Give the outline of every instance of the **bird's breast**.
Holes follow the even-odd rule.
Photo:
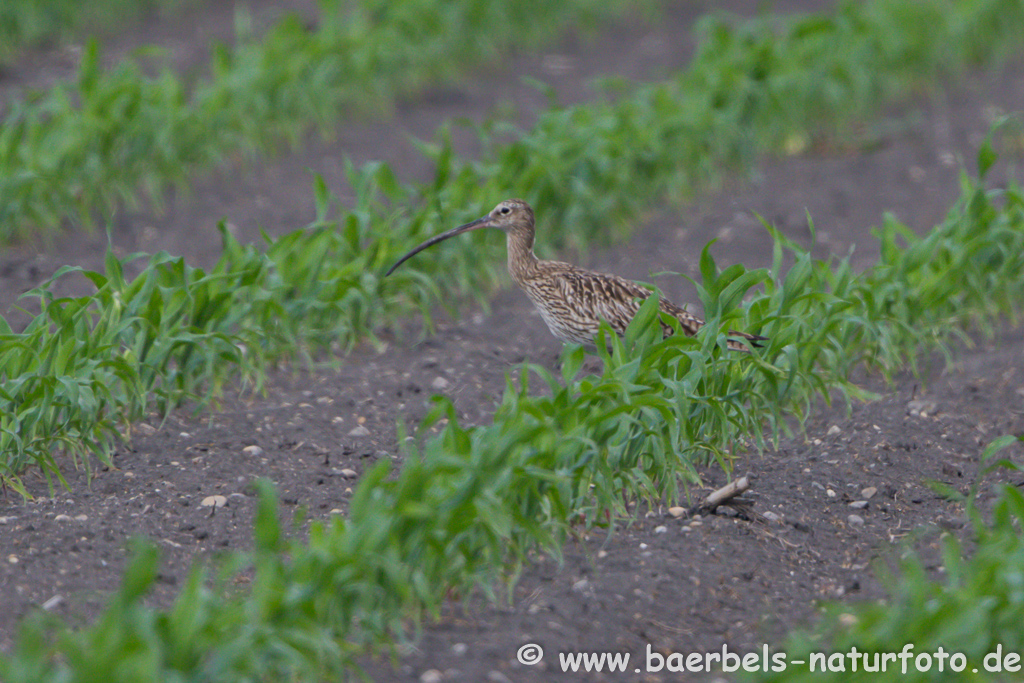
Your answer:
[[[575,301],[571,295],[559,288],[551,286],[532,286],[528,284],[522,288],[539,313],[553,336],[565,343],[592,344],[599,327],[599,321],[588,306],[580,306],[580,301]]]

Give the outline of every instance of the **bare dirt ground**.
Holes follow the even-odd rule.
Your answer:
[[[974,480],[983,446],[1000,434],[1024,434],[1024,347],[1019,330],[1006,329],[997,340],[962,349],[952,368],[937,361],[925,378],[899,377],[890,387],[870,375],[862,383],[884,395],[878,402],[822,409],[808,421],[805,434],[781,440],[778,450],[746,456],[736,463],[736,474],[751,474],[758,522],[717,515],[686,523],[650,510],[608,536],[599,531],[566,547],[563,563],[540,557],[516,585],[511,604],[492,605],[479,598],[451,606],[398,661],[366,659],[367,672],[377,681],[543,681],[575,677],[558,671],[556,653],[573,651],[682,652],[755,649],[812,620],[818,600],[865,600],[882,595],[871,565],[923,529],[962,530],[963,510],[928,487],[937,480],[965,491]],[[130,535],[144,533],[163,548],[163,566],[154,604],[170,601],[195,558],[249,546],[254,499],[248,482],[263,475],[275,481],[285,510],[304,507],[314,519],[344,513],[352,488],[365,468],[383,457],[398,460],[397,421],[413,430],[434,392],[452,396],[465,423],[485,422],[504,387],[505,373],[526,359],[554,368],[560,347],[518,292],[499,293],[488,315],[467,307],[459,320],[444,320],[431,338],[359,349],[330,370],[285,369],[275,374],[266,397],[228,395],[217,412],[178,411],[166,421],[136,426],[133,442],[89,482],[83,472],[68,471],[70,490],[50,492],[33,472],[24,479],[36,497],[27,502],[10,495],[0,505],[0,649],[9,648],[19,616],[43,604],[75,623],[88,622],[120,579]],[[815,220],[818,253],[844,254],[855,244],[858,265],[867,266],[877,255],[869,231],[889,210],[916,230],[925,231],[941,219],[956,198],[961,164],[972,169],[975,150],[997,112],[1024,109],[1024,65],[1017,64],[910,100],[869,125],[864,139],[845,150],[766,160],[754,179],[738,179],[681,210],[654,207],[630,242],[608,251],[569,256],[593,267],[640,279],[667,269],[695,275],[699,249],[714,237],[718,262],[766,265],[768,241],[754,214],[764,216],[793,238],[809,245],[808,214]],[[543,53],[510,55],[506,63],[403,103],[387,121],[346,123],[331,143],[312,138],[300,149],[252,168],[230,167],[204,177],[164,215],[124,212],[115,218],[113,240],[119,252],[166,249],[198,265],[213,262],[219,250],[215,222],[227,218],[243,239],[255,239],[259,226],[279,234],[313,219],[312,170],[345,197],[341,158],[384,159],[408,180],[425,177],[430,166],[417,156],[405,136],[430,137],[441,122],[456,116],[482,117],[508,103],[528,122],[544,98],[518,80],[524,74],[552,83],[564,103],[591,97],[590,78],[613,73],[641,81],[683,66],[693,47],[690,26],[705,6],[684,2],[654,27],[629,22],[590,40],[574,37]],[[6,312],[17,296],[67,262],[99,268],[107,238],[71,230],[50,250],[23,244],[0,253],[0,304]],[[225,34],[223,27],[197,33],[193,26],[231,19],[222,12],[155,27],[146,23],[122,39],[129,45],[161,40],[173,50],[201,55],[200,37]],[[16,72],[18,88],[55,77],[44,55]],[[548,656],[536,667],[518,665],[515,653],[525,643],[541,644]],[[657,283],[678,302],[695,300],[681,279],[661,278]],[[216,510],[199,506],[204,497],[224,494],[229,504]],[[662,674],[631,674],[606,680],[673,680]],[[928,557],[934,536],[926,531],[916,545]],[[722,3],[750,15],[754,2]],[[708,488],[725,483],[721,472],[709,472]],[[981,487],[982,500],[991,499],[992,481]],[[1006,454],[1020,463],[1024,454],[1017,446]],[[545,207],[537,206],[542,240]],[[472,154],[468,136],[458,146]]]

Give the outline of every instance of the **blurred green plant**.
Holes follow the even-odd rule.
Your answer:
[[[243,21],[236,47],[213,46],[209,74],[190,86],[167,65],[151,78],[137,62],[125,61],[109,70],[102,68],[97,41],[86,43],[76,80],[7,104],[0,130],[0,241],[37,233],[47,236],[71,218],[90,226],[97,212],[109,212],[122,204],[134,208],[146,197],[159,205],[168,186],[188,187],[198,169],[219,165],[237,154],[251,158],[275,150],[285,141],[294,145],[316,125],[326,136],[340,124],[339,112],[388,109],[397,97],[466,71],[466,64],[481,64],[511,47],[528,48],[551,40],[570,26],[585,29],[624,10],[626,3],[589,0],[511,5],[491,0],[451,3],[434,0],[321,0],[318,25],[310,30],[296,15],[284,18],[260,40],[245,32]]]
[[[460,72],[460,65],[499,55],[510,45],[537,45],[569,26],[592,25],[623,10],[625,4],[576,0],[570,3],[536,3],[528,9],[485,0],[440,4],[432,0],[366,0],[354,5],[324,0],[318,27],[311,31],[295,18],[284,20],[259,42],[243,35],[234,51],[220,46],[213,51],[210,75],[189,88],[169,69],[150,79],[132,62],[102,72],[95,42],[86,48],[76,81],[10,104],[0,131],[0,240],[38,232],[49,234],[69,218],[90,224],[95,214],[125,204],[133,208],[145,197],[159,204],[167,186],[186,187],[197,169],[220,164],[233,155],[254,156],[272,151],[286,140],[296,144],[314,124],[326,135],[337,126],[337,111],[386,107],[395,97]],[[630,96],[602,106],[572,107],[549,114],[534,132],[473,169],[496,181],[502,197],[512,188],[534,188],[534,204],[566,207],[556,222],[570,224],[598,215],[611,222],[636,214],[653,195],[680,198],[731,169],[748,169],[759,150],[803,150],[816,139],[832,138],[884,102],[971,66],[996,63],[1021,48],[1024,11],[1017,0],[965,0],[846,2],[833,12],[779,20],[767,18],[738,25],[714,16],[701,21],[702,44],[689,69],[668,83],[642,87]],[[464,205],[465,194],[481,197],[463,185],[438,200],[442,206]],[[592,212],[565,198],[587,199]],[[493,131],[483,130],[486,147]]]
[[[93,0],[87,3],[76,0],[6,0],[0,7],[0,66],[13,63],[24,50],[35,47],[49,47],[60,41],[87,33],[108,33],[115,28],[123,29],[126,22],[137,19],[158,9],[176,10],[185,0]]]

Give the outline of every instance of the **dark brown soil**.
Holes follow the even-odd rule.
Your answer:
[[[716,515],[686,523],[649,510],[608,537],[599,531],[566,547],[563,564],[540,557],[516,586],[511,604],[453,604],[396,663],[368,659],[366,667],[376,681],[546,681],[560,678],[557,652],[629,652],[640,668],[648,645],[658,652],[743,651],[778,642],[786,632],[810,621],[819,600],[862,600],[882,595],[870,563],[924,528],[962,529],[964,511],[929,488],[937,480],[964,491],[974,481],[983,445],[1001,434],[1024,432],[1024,342],[1009,328],[995,342],[962,349],[952,368],[936,362],[926,378],[900,377],[888,388],[872,376],[862,382],[884,395],[878,402],[819,410],[807,423],[806,434],[783,439],[776,450],[738,460],[736,473],[751,475],[757,522]],[[117,452],[113,468],[86,474],[68,468],[69,489],[49,494],[45,482],[30,471],[24,480],[36,497],[27,503],[10,494],[0,505],[0,647],[9,649],[18,617],[43,604],[74,622],[88,622],[120,579],[128,537],[143,532],[164,549],[156,605],[172,598],[196,557],[249,546],[254,500],[248,482],[257,477],[273,478],[286,509],[305,507],[314,519],[342,513],[360,473],[381,458],[397,458],[396,421],[415,427],[434,392],[451,396],[467,424],[487,421],[508,372],[524,359],[554,367],[560,347],[517,291],[498,294],[488,315],[468,307],[460,320],[445,320],[429,340],[357,349],[336,369],[313,373],[289,369],[274,374],[267,397],[227,396],[217,412],[178,411],[165,422],[136,425],[131,447]],[[792,237],[808,245],[807,213],[814,219],[819,253],[845,254],[853,244],[861,267],[877,255],[870,231],[888,210],[920,232],[937,223],[956,199],[961,163],[972,169],[975,151],[996,112],[1024,109],[1024,66],[1018,64],[908,101],[868,127],[867,142],[840,151],[766,160],[754,180],[738,179],[681,211],[654,207],[629,244],[577,257],[593,267],[640,279],[665,269],[696,275],[698,250],[713,237],[717,261],[765,265],[768,240],[756,217],[762,215]],[[244,239],[298,228],[313,219],[312,170],[345,195],[340,155],[387,160],[406,179],[422,178],[428,170],[405,136],[430,137],[441,122],[458,115],[479,118],[510,102],[525,122],[544,102],[518,78],[526,74],[551,83],[565,103],[591,97],[589,78],[606,73],[652,79],[684,64],[692,48],[689,28],[702,6],[685,2],[655,28],[629,23],[592,40],[572,38],[544,53],[511,55],[505,64],[403,103],[390,120],[345,125],[332,143],[310,138],[302,148],[254,168],[227,168],[197,180],[188,197],[172,201],[167,214],[123,213],[116,218],[114,241],[118,251],[167,249],[201,265],[215,260],[219,244],[214,225],[225,217]],[[4,309],[63,263],[100,267],[107,238],[74,230],[46,250],[26,245],[5,249],[0,258],[0,303]],[[145,25],[122,40],[130,45],[161,39],[172,49],[198,55],[204,37],[189,25],[231,19],[216,13],[181,26]],[[524,668],[515,657],[525,643],[539,643],[547,654],[542,664]],[[662,278],[657,284],[679,301],[694,301],[679,279]],[[17,86],[53,79],[52,69],[24,67]],[[208,495],[225,495],[228,506],[214,510],[199,504]],[[628,674],[606,680],[672,680],[662,674]],[[721,471],[707,472],[707,488],[725,483]],[[723,3],[750,14],[754,2]],[[1006,454],[1020,462],[1024,452],[1017,446]],[[930,534],[917,545],[929,557]],[[991,483],[981,486],[982,501],[991,497]]]

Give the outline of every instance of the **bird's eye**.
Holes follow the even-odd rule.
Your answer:
[[[511,211],[510,207],[504,206],[498,211],[502,214],[508,215]]]

